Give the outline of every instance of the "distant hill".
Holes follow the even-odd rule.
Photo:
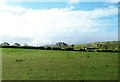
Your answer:
[[[116,41],[107,41],[103,42],[97,42],[84,44],[75,44],[74,49],[80,49],[84,47],[92,47],[100,49],[109,50],[118,50],[119,43],[118,45],[118,43],[120,42]]]

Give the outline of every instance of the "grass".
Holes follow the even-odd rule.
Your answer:
[[[61,51],[45,50],[41,50],[23,49],[3,49],[2,53],[3,63],[3,80],[117,80],[118,78],[118,54],[116,53],[90,52],[81,52],[65,51]]]

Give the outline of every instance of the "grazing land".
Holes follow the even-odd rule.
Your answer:
[[[3,69],[3,80],[118,80],[118,53],[113,53],[105,52],[107,53],[101,52],[84,52],[66,51],[48,50],[42,50],[28,49],[4,48],[2,49]]]

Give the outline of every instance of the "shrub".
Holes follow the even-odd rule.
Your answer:
[[[113,50],[101,50],[101,52],[113,52]]]
[[[53,47],[52,50],[61,50],[61,48],[57,47]]]
[[[79,51],[87,51],[84,49],[79,49]]]
[[[46,47],[46,50],[51,50],[51,47]]]
[[[43,50],[46,48],[42,46],[41,46],[37,48]]]
[[[73,51],[75,49],[71,48],[66,48],[65,50],[69,51]]]

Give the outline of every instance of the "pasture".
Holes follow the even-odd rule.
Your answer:
[[[3,72],[2,79],[5,80],[117,80],[118,78],[118,53],[112,53],[94,52],[82,52],[66,51],[42,50],[24,49],[17,49],[6,48],[2,49],[2,69],[3,67],[2,72]]]

